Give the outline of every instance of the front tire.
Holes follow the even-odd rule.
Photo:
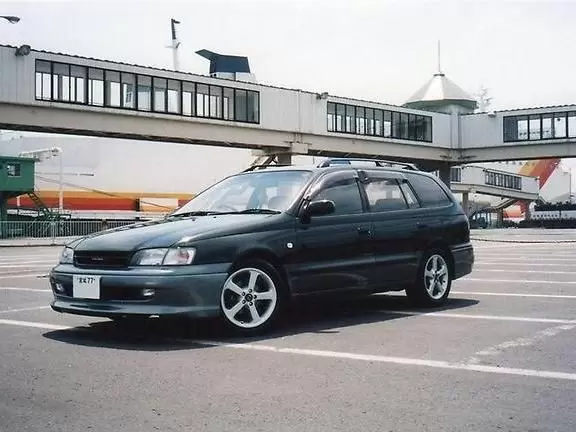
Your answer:
[[[255,259],[243,261],[232,269],[222,288],[220,299],[221,314],[224,322],[229,329],[235,333],[249,336],[263,333],[267,331],[277,322],[284,307],[287,292],[286,285],[276,268],[266,261]]]
[[[446,302],[450,292],[452,283],[452,272],[448,256],[445,251],[438,249],[433,249],[425,253],[418,271],[418,275],[415,283],[406,288],[407,297],[418,306],[427,307],[437,307],[442,305]]]

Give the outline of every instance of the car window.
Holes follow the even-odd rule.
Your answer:
[[[363,208],[362,201],[356,180],[352,178],[349,179],[342,179],[328,184],[313,197],[313,200],[330,200],[334,202],[335,206],[335,212],[330,215],[358,214],[363,212]]]
[[[251,172],[229,177],[207,189],[172,214],[200,211],[241,211],[249,209],[267,209],[281,211],[287,210],[298,194],[307,183],[313,173],[309,171],[292,170],[288,171],[273,171]]]
[[[419,198],[422,206],[425,207],[434,207],[448,205],[452,203],[449,197],[437,182],[436,180],[430,177],[422,175],[405,173]]]
[[[420,207],[420,206],[414,192],[408,183],[404,182],[400,183],[400,187],[408,204],[409,208],[416,208]]]
[[[408,206],[400,187],[395,180],[385,179],[371,179],[368,183],[364,185],[370,207],[370,211],[377,212],[389,211],[407,209]]]

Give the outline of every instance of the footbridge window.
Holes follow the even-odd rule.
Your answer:
[[[239,122],[260,123],[260,95],[257,91],[171,79],[154,76],[129,73],[117,70],[112,70],[41,60],[36,60],[35,93],[36,100],[62,102],[76,104],[177,115],[185,117],[199,117]]]
[[[509,174],[501,173],[499,172],[485,171],[485,184],[487,185],[505,188],[509,189],[522,190],[522,181],[521,177]]]
[[[416,141],[432,142],[432,118],[428,116],[385,110],[328,102],[327,107],[327,132],[333,132],[401,139]]]
[[[525,115],[509,116],[505,116],[503,120],[503,138],[504,142],[563,139],[576,137],[576,111],[567,111],[565,112],[556,112]]]

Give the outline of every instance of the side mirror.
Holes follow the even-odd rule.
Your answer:
[[[330,214],[335,211],[335,205],[333,201],[329,200],[320,200],[316,201],[312,201],[307,207],[305,213],[307,217],[314,216],[322,216]]]

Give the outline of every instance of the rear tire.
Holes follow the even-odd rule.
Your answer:
[[[228,329],[235,334],[247,336],[257,335],[267,332],[277,323],[287,304],[287,286],[277,269],[267,261],[259,259],[249,259],[234,266],[222,288],[220,298],[220,307],[222,320]]]
[[[452,273],[451,262],[447,253],[440,249],[433,249],[428,251],[423,255],[415,283],[406,288],[406,293],[411,302],[418,306],[425,307],[437,307],[442,305],[446,302],[450,292],[452,283]]]

